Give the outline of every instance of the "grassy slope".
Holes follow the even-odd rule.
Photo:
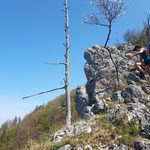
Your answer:
[[[48,138],[42,141],[41,143],[33,142],[31,148],[30,146],[30,150],[56,150],[66,144],[70,144],[72,147],[77,148],[75,147],[80,147],[84,148],[86,144],[87,145],[90,145],[93,149],[98,150],[98,146],[99,147],[103,146],[103,148],[111,147],[112,143],[115,143],[119,145],[121,144],[125,144],[129,146],[131,150],[134,145],[134,143],[139,137],[139,130],[137,125],[133,122],[129,124],[123,122],[114,126],[107,118],[104,114],[100,114],[87,121],[90,125],[91,123],[92,131],[92,132],[87,134],[87,133],[84,132],[80,135],[79,135],[72,137],[68,137],[64,138],[61,142],[51,142],[51,140],[52,139]]]

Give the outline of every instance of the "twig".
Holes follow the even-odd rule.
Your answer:
[[[64,87],[59,87],[61,88],[56,88],[51,90],[42,92],[28,96],[21,98],[24,99],[29,98],[35,96],[47,93],[52,92],[58,90],[66,88]]]
[[[42,63],[54,65],[58,65],[61,64],[66,65],[66,63],[54,63],[42,62]]]

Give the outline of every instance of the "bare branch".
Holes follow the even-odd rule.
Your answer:
[[[43,94],[52,92],[58,90],[66,88],[64,87],[59,87],[61,88],[57,88],[50,90],[46,91],[35,94],[21,98],[24,99],[29,98],[35,96]]]
[[[42,62],[42,63],[54,65],[60,65],[61,64],[66,65],[66,63],[60,63],[62,62],[58,63],[54,63]]]
[[[64,9],[60,10],[61,11],[66,12],[66,10],[62,10]]]

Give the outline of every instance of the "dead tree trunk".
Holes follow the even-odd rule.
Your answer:
[[[69,71],[69,22],[68,11],[68,7],[67,0],[65,0],[65,10],[63,10],[65,13],[66,21],[65,25],[66,41],[66,45],[65,43],[66,51],[65,58],[66,60],[64,64],[64,62],[52,63],[44,62],[45,64],[58,65],[62,64],[65,65],[65,86],[63,87],[58,88],[47,91],[42,92],[32,95],[21,98],[24,99],[39,95],[51,92],[62,89],[65,89],[66,99],[66,116],[65,125],[68,126],[71,124],[71,107],[70,92],[70,86]]]
[[[67,126],[71,124],[71,108],[70,93],[70,84],[69,80],[70,82],[69,77],[69,22],[68,11],[68,7],[67,0],[65,0],[65,11],[66,23],[65,27],[66,37],[66,46],[65,44],[66,48],[66,53],[65,57],[66,59],[65,72],[66,70],[65,74],[66,78],[65,84],[66,100],[66,126]]]

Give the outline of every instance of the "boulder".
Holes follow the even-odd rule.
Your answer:
[[[150,85],[146,84],[144,84],[143,83],[142,88],[145,93],[150,95]]]
[[[65,145],[62,147],[57,150],[72,150],[72,149],[71,145],[67,144],[68,145]]]
[[[128,116],[128,120],[129,122],[133,120],[135,120],[137,124],[141,125],[145,125],[150,124],[150,111],[144,104],[140,103],[131,103],[130,105],[129,103],[127,115]]]
[[[85,150],[93,150],[91,146],[90,145],[86,145],[85,148]]]
[[[115,107],[109,110],[106,116],[108,116],[110,121],[113,123],[117,124],[118,123],[124,122],[125,123],[133,121],[137,121],[135,122],[140,125],[145,125],[150,124],[150,111],[144,104],[140,103],[131,103],[127,105],[129,106],[127,107],[121,107],[119,104],[115,105]]]
[[[75,148],[75,150],[82,150],[84,149],[80,147],[76,147],[78,148]]]
[[[85,85],[82,85],[78,87],[77,86],[75,99],[76,103],[76,109],[81,119],[82,118],[84,117],[84,111],[85,107],[89,105],[90,103],[88,95],[86,91],[86,89]]]
[[[146,141],[141,139],[140,141],[135,142],[135,150],[150,150],[150,141]]]
[[[150,124],[148,125],[141,126],[140,130],[140,134],[142,137],[150,139]]]
[[[116,104],[115,107],[109,110],[107,115],[105,116],[108,116],[110,121],[115,124],[120,124],[122,122],[127,121],[127,116],[126,118],[127,110],[127,109],[122,107],[118,104]]]
[[[121,91],[121,95],[123,98],[125,103],[132,103],[130,102],[134,103],[141,102],[141,103],[145,103],[147,98],[146,99],[145,94],[139,86],[133,85],[128,85],[128,87]]]
[[[85,121],[81,121],[73,125],[71,125],[69,126],[61,129],[56,132],[52,137],[52,141],[56,141],[60,142],[64,137],[68,136],[72,136],[79,135],[84,132],[89,133],[92,131],[91,128],[88,123],[84,122]]]
[[[118,145],[114,144],[112,144],[111,149],[112,150],[128,150],[128,147],[126,145],[120,144],[120,148]]]
[[[135,68],[131,68],[132,64],[133,66],[138,57],[133,59],[129,61],[128,57],[132,55],[134,46],[127,44],[123,44],[118,47],[120,48],[112,47],[108,47],[110,51],[118,69],[119,77],[121,85],[120,91],[119,92],[118,83],[116,77],[116,72],[115,67],[110,58],[108,50],[103,47],[96,45],[91,48],[86,49],[85,54],[84,52],[84,57],[86,61],[84,69],[87,80],[87,84],[79,86],[77,90],[75,98],[76,104],[76,109],[81,119],[88,119],[102,112],[108,112],[110,116],[110,120],[114,121],[115,116],[118,119],[124,114],[129,117],[128,121],[132,120],[135,117],[138,121],[136,122],[140,123],[140,119],[142,119],[142,123],[147,124],[148,120],[142,113],[149,117],[148,113],[146,106],[149,107],[150,105],[150,95],[146,95],[150,93],[150,87],[146,82],[146,80],[141,80],[138,75],[139,73]],[[132,111],[125,108],[118,107],[118,106],[111,110],[108,109],[108,105],[106,103],[105,98],[110,95],[111,94],[113,95],[110,97],[111,101],[116,101],[119,103],[126,103],[131,108],[134,104],[131,103],[145,104],[140,106],[144,108],[137,108],[137,104],[135,104],[135,107]],[[141,87],[141,83],[143,86]],[[139,109],[139,113],[137,112]]]
[[[114,93],[111,98],[112,101],[116,101],[120,103],[123,103],[124,101],[124,99],[121,94],[121,91],[118,91]]]

